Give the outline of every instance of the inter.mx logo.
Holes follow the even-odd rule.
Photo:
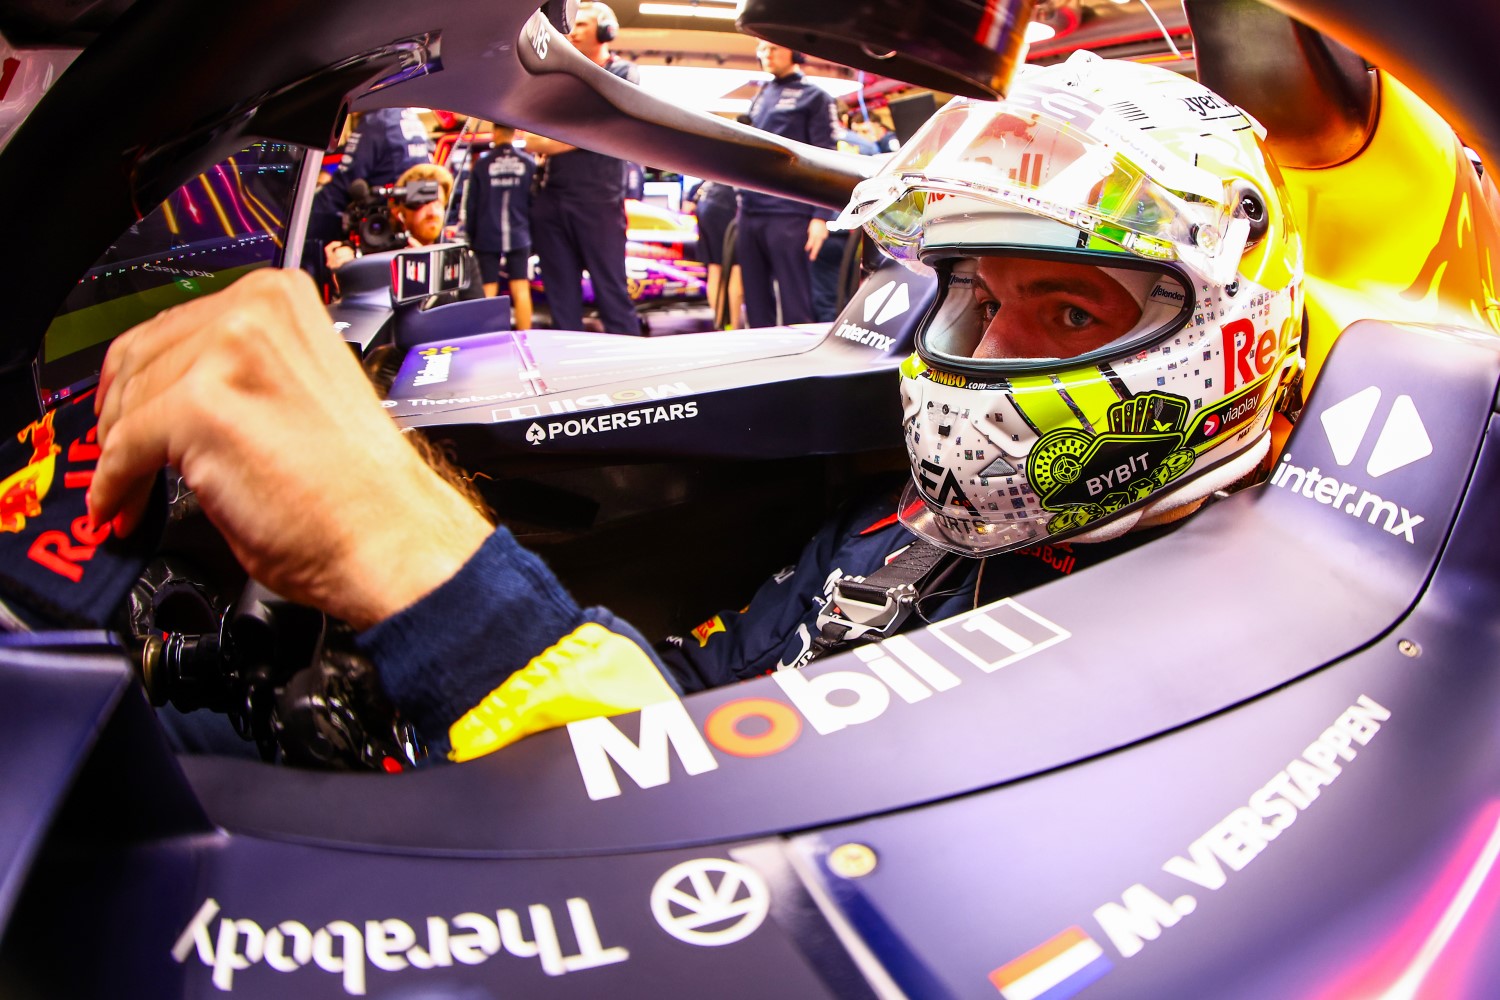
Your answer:
[[[863,304],[863,322],[881,325],[903,314],[911,308],[907,284],[901,281],[893,281],[888,284],[871,292],[866,298]]]
[[[862,304],[862,325],[844,318],[835,329],[835,336],[884,351],[889,350],[895,341],[895,337],[873,328],[883,326],[893,320],[905,315],[911,308],[910,295],[907,283],[899,280],[894,280],[871,290],[864,298]]]
[[[1318,467],[1305,468],[1291,464],[1291,452],[1287,452],[1270,480],[1272,485],[1324,504],[1414,543],[1413,530],[1425,519],[1371,491],[1322,473]],[[1396,396],[1366,457],[1363,470],[1370,478],[1378,478],[1425,458],[1433,452],[1431,440],[1410,395]],[[1319,417],[1336,464],[1342,468],[1350,466],[1361,453],[1382,398],[1381,388],[1372,385],[1324,409]]]

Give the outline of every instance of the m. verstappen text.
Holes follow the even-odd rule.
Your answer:
[[[212,970],[212,983],[221,991],[232,991],[236,974],[263,962],[276,972],[291,973],[310,964],[340,977],[345,992],[356,997],[366,993],[368,966],[387,972],[482,964],[502,950],[518,958],[537,958],[547,976],[556,976],[626,961],[630,955],[625,947],[603,947],[588,900],[576,897],[567,899],[566,906],[577,954],[565,954],[550,907],[536,903],[525,908],[530,938],[517,911],[503,908],[490,913],[464,912],[450,918],[430,916],[425,919],[426,941],[418,944],[418,931],[402,919],[379,919],[356,922],[335,919],[315,931],[300,921],[288,919],[267,928],[251,919],[219,917],[220,905],[214,898],[207,898],[176,941],[171,954],[181,964],[193,953]]]
[[[960,658],[987,675],[1069,637],[1068,632],[1009,599],[906,635],[893,636],[876,645],[857,646],[845,662],[861,661],[867,670],[833,670],[814,675],[804,670],[783,670],[770,675],[789,703],[765,697],[747,697],[721,704],[706,719],[701,734],[681,701],[673,700],[648,706],[639,713],[639,741],[633,741],[607,716],[569,723],[567,727],[586,792],[593,801],[621,795],[616,766],[643,789],[667,784],[671,775],[669,746],[690,776],[719,768],[711,746],[737,757],[767,757],[789,748],[800,736],[805,723],[822,736],[880,718],[892,704],[892,695],[910,705],[960,686],[964,678],[923,648],[925,644],[955,666]]]
[[[1229,872],[1240,872],[1293,824],[1343,771],[1340,761],[1351,761],[1391,716],[1391,711],[1363,694],[1293,760],[1264,785],[1249,795],[1247,805],[1237,807],[1188,846],[1186,857],[1176,855],[1162,865],[1163,871],[1205,889],[1218,890],[1227,883]],[[1108,902],[1094,911],[1094,918],[1124,959],[1140,953],[1146,941],[1152,941],[1198,908],[1195,896],[1184,894],[1169,902],[1139,882],[1125,890],[1120,902]]]

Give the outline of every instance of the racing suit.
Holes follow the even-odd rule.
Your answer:
[[[748,321],[751,328],[776,325],[776,286],[780,286],[781,322],[789,324],[814,320],[809,263],[805,249],[809,221],[815,217],[830,221],[836,213],[791,200],[748,190],[739,191],[739,225],[735,256],[741,267]],[[750,123],[755,127],[782,137],[832,149],[836,146],[834,135],[838,115],[832,98],[822,89],[805,82],[801,73],[795,70],[764,85],[751,104]]]
[[[895,518],[900,492],[898,484],[880,488],[849,505],[806,545],[796,563],[766,581],[743,611],[722,611],[684,637],[671,637],[654,649],[632,628],[604,608],[580,609],[538,557],[518,545],[505,528],[499,528],[455,577],[405,610],[359,635],[360,646],[376,663],[389,696],[429,743],[434,755],[467,760],[530,732],[569,720],[553,713],[530,724],[517,720],[545,700],[544,688],[569,680],[563,696],[585,707],[607,701],[588,702],[586,672],[603,663],[604,691],[638,699],[635,706],[738,681],[807,662],[818,616],[840,576],[867,577],[914,540]],[[1116,540],[1076,546],[1042,544],[989,559],[978,594],[981,560],[963,560],[941,591],[926,596],[904,626],[918,626],[1030,588],[1132,548],[1169,529],[1134,531]]]

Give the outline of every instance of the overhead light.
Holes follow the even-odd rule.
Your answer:
[[[1056,29],[1045,23],[1033,20],[1028,22],[1025,34],[1025,40],[1028,45],[1047,40],[1053,38],[1056,34]]]
[[[641,2],[638,9],[642,15],[651,15],[677,17],[696,17],[729,20],[734,20],[737,15],[737,9],[735,5],[724,6],[694,3],[662,2]]]

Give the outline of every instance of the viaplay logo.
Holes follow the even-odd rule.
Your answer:
[[[1323,474],[1318,467],[1305,468],[1291,464],[1292,453],[1287,452],[1270,480],[1271,485],[1290,491],[1377,526],[1389,534],[1403,537],[1407,543],[1414,544],[1414,529],[1426,519],[1360,486]],[[1410,395],[1401,394],[1393,402],[1365,462],[1364,471],[1370,478],[1379,478],[1429,456],[1434,451],[1431,439]],[[1350,467],[1360,453],[1382,397],[1380,387],[1370,386],[1324,409],[1319,417],[1337,466]]]

